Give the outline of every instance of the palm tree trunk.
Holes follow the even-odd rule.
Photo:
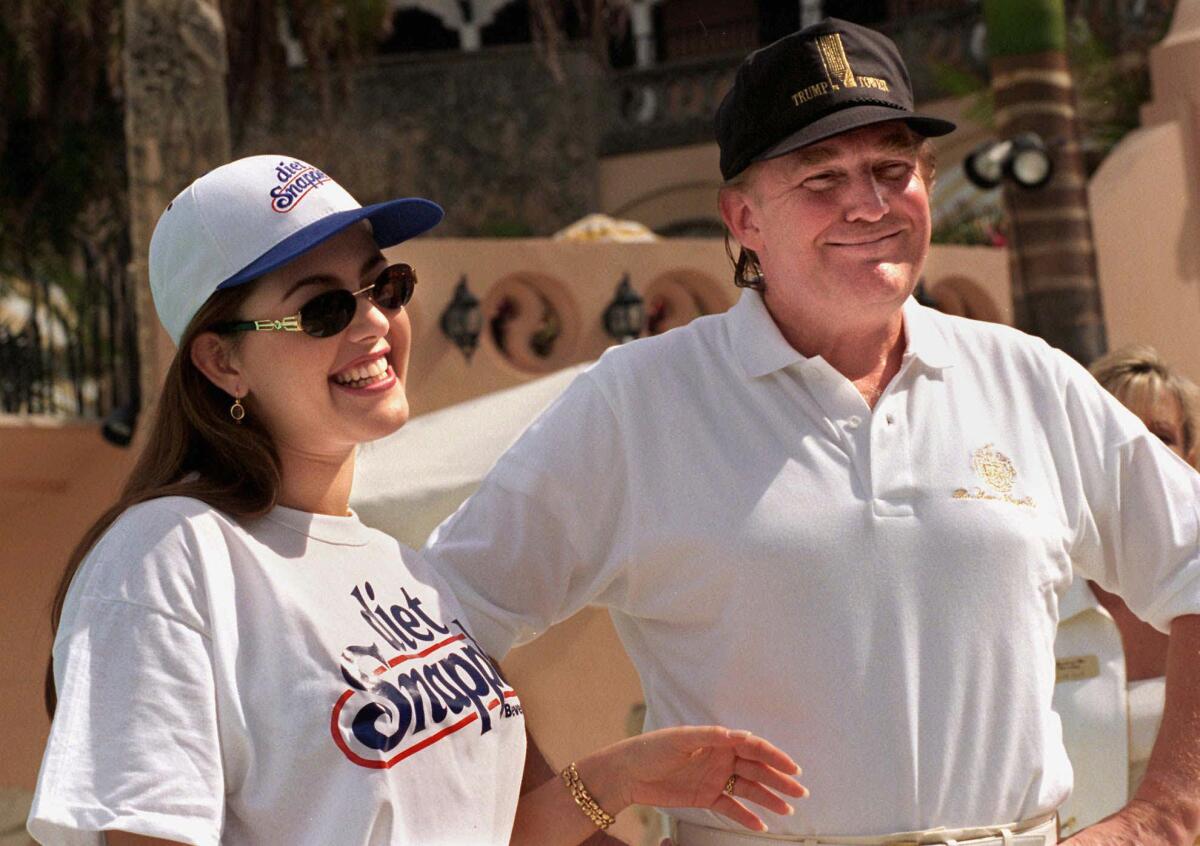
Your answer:
[[[1025,189],[1006,179],[1003,190],[1012,228],[1011,270],[1014,314],[1018,327],[1037,335],[1086,365],[1105,352],[1107,346],[1072,78],[1065,51],[1065,17],[1062,0],[985,0],[996,129],[1003,139],[1024,132],[1035,132],[1046,142],[1055,167],[1051,182],[1038,189]]]
[[[193,179],[230,159],[230,135],[226,93],[227,58],[225,33],[216,0],[125,0],[123,57],[126,98],[125,113],[126,156],[129,182],[131,275],[136,289],[141,396],[145,401],[155,398],[166,362],[159,362],[155,352],[163,347],[148,284],[148,249],[154,226],[167,203]]]

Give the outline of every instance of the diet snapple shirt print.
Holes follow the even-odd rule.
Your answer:
[[[364,580],[350,591],[362,622],[364,643],[347,646],[341,654],[341,674],[348,686],[332,708],[331,729],[334,742],[351,762],[366,768],[386,769],[478,722],[479,735],[492,731],[493,720],[521,716],[522,708],[516,694],[457,618],[446,624],[433,618],[420,598],[401,587],[401,597],[379,597],[371,583]]]

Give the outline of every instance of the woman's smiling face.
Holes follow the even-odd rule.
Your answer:
[[[356,311],[349,325],[336,335],[317,339],[301,332],[244,332],[230,350],[231,362],[238,369],[248,415],[254,415],[269,430],[278,448],[313,455],[338,455],[359,444],[388,435],[407,422],[409,411],[405,387],[411,340],[410,320],[404,309],[384,310],[363,294],[356,298]],[[239,311],[239,320],[275,319],[297,314],[300,307],[321,293],[339,288],[353,292],[370,285],[388,264],[365,225],[355,225],[259,280]]]

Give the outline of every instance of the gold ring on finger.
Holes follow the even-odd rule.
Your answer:
[[[723,792],[729,795],[732,795],[738,778],[737,774],[731,774],[724,785]]]

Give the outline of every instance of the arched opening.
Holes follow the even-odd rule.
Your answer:
[[[800,2],[777,3],[759,2],[759,33],[760,43],[765,44],[771,43],[798,30],[801,23]]]
[[[526,44],[531,42],[532,38],[528,0],[515,0],[498,11],[492,21],[481,29],[481,43],[485,46],[494,46],[510,44]]]
[[[856,23],[866,25],[878,24],[888,21],[888,0],[825,0],[823,12],[826,16],[839,18]]]
[[[391,31],[387,38],[381,43],[379,50],[380,54],[397,54],[449,50],[456,50],[460,48],[460,38],[457,32],[445,26],[439,17],[421,9],[409,8],[396,11],[392,16]]]
[[[757,46],[759,34],[758,11],[754,0],[665,0],[657,8],[657,28],[660,38],[659,58],[668,61],[729,53],[744,53]]]

